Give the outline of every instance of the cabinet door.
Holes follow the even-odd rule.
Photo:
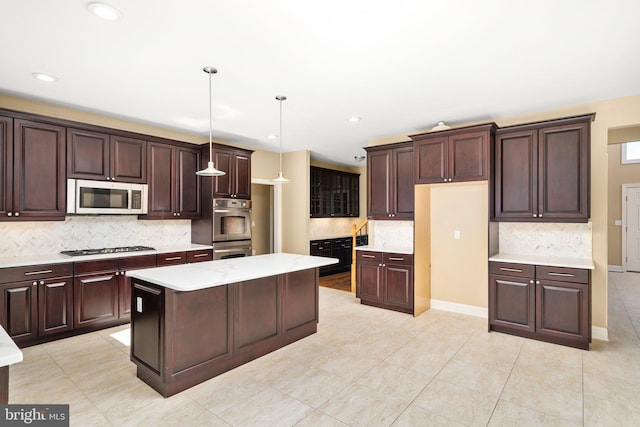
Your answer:
[[[178,203],[177,210],[181,217],[186,219],[197,218],[201,216],[200,181],[195,173],[200,165],[200,154],[199,150],[193,150],[185,148],[177,148],[177,191]]]
[[[118,136],[111,136],[111,179],[117,181],[139,183],[147,183],[147,177],[146,168],[147,166],[146,156],[147,154],[146,141],[130,138]]]
[[[413,219],[414,215],[414,182],[413,169],[414,165],[413,146],[393,150],[393,177],[390,190],[393,208],[392,219]]]
[[[587,284],[574,283],[544,280],[539,280],[536,286],[536,302],[537,306],[536,321],[536,329],[539,334],[559,340],[581,341],[587,344],[589,339],[589,296]]]
[[[67,177],[72,178],[102,180],[106,180],[110,175],[110,140],[108,134],[79,129],[67,128]]]
[[[408,309],[413,309],[414,294],[413,277],[413,267],[402,263],[397,263],[392,261],[384,264],[384,280],[385,284],[384,295],[384,303]]]
[[[234,172],[234,184],[232,189],[234,198],[245,199],[249,200],[251,197],[251,155],[240,152],[234,152],[233,159],[234,167],[232,168]]]
[[[232,152],[227,150],[223,150],[216,148],[214,151],[214,164],[215,168],[225,172],[225,175],[219,176],[213,178],[214,184],[214,198],[232,198],[232,185],[234,180],[232,177],[233,172],[232,167]]]
[[[447,144],[448,138],[445,136],[435,136],[430,138],[414,141],[414,153],[415,175],[414,180],[415,184],[441,183],[446,182],[447,178],[448,154]]]
[[[522,331],[535,332],[535,305],[536,301],[535,292],[535,285],[532,279],[493,275],[489,275],[489,323],[493,326],[499,326]]]
[[[12,172],[13,168],[13,119],[0,116],[0,218],[5,219],[12,210],[13,178]]]
[[[537,191],[538,169],[537,130],[529,130],[498,134],[495,143],[495,169],[494,196],[495,220],[508,219],[526,221],[533,220],[535,213],[537,216]]]
[[[66,180],[65,176],[66,166],[65,152],[66,138],[65,128],[49,124],[17,119],[14,122],[14,179],[13,216],[31,220],[64,220],[66,209]]]
[[[364,261],[359,259],[357,262],[357,276],[356,297],[360,298],[361,300],[375,302],[383,302],[383,283],[382,268],[379,262]]]
[[[488,153],[489,133],[486,131],[477,131],[449,136],[448,149],[448,181],[458,182],[484,180],[488,180]]]
[[[70,330],[73,328],[73,283],[71,277],[64,278],[44,280],[39,281],[38,297],[39,307],[39,320],[38,329],[39,335],[47,335]]]
[[[312,167],[310,169],[310,218],[321,217],[320,202],[320,179],[321,171],[316,168]]]
[[[367,214],[369,218],[376,219],[388,219],[392,211],[390,192],[392,173],[392,154],[391,150],[384,150],[382,151],[373,151],[368,153],[367,158],[367,173],[368,205]]]
[[[74,279],[74,327],[76,328],[93,324],[112,321],[118,319],[118,296],[119,276],[114,272],[108,272],[104,273],[76,276]]]
[[[4,328],[9,336],[16,342],[25,341],[37,337],[37,281],[25,281],[4,285],[2,288],[2,306],[3,316],[1,320]]]
[[[149,185],[149,190],[148,217],[153,218],[173,218],[175,212],[175,193],[176,189],[175,182],[175,147],[165,144],[149,143],[148,147],[149,161],[148,181]]]
[[[543,218],[561,221],[566,220],[587,221],[589,217],[589,158],[590,154],[589,131],[589,122],[576,124],[548,127],[539,130],[539,166],[538,189],[538,216]]]

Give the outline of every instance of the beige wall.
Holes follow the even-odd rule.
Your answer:
[[[595,266],[592,276],[592,320],[595,327],[607,328],[607,288],[608,244],[607,240],[608,226],[608,175],[607,177],[609,132],[614,129],[621,129],[640,125],[640,94],[627,97],[571,106],[501,118],[493,119],[500,126],[505,126],[596,112],[596,117],[591,127],[591,213],[593,236],[593,258]],[[370,141],[369,145],[377,145],[407,140],[407,134],[381,138]],[[416,258],[416,268],[423,268],[420,264],[429,261]],[[417,216],[416,221],[416,229],[420,228],[418,222],[422,220]],[[457,299],[450,302],[465,304],[462,300]],[[451,269],[456,267],[453,258],[450,264]],[[470,125],[475,123],[467,123],[463,125]]]
[[[487,260],[488,244],[488,223],[487,219],[488,191],[488,182],[482,182],[438,185],[432,185],[430,193],[431,217],[430,225],[431,279],[431,299],[452,302],[466,305],[487,308],[488,291],[488,264]],[[454,239],[454,231],[460,231],[460,240]]]
[[[282,251],[290,253],[303,254],[309,255],[309,215],[310,173],[309,169],[310,163],[310,151],[305,150],[287,153],[283,157],[283,175],[292,182],[280,184],[282,189],[282,213],[281,217],[282,231]]]
[[[607,227],[608,237],[608,264],[614,266],[622,266],[622,226],[615,226],[615,220],[622,220],[622,184],[640,183],[640,163],[630,164],[621,164],[621,144],[613,144],[608,146],[608,223]]]

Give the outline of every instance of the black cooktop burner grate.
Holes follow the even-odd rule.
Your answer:
[[[124,247],[101,248],[97,249],[87,249],[75,250],[61,251],[60,253],[65,255],[72,256],[94,255],[101,254],[121,253],[126,252],[144,251],[155,250],[154,248],[145,246],[126,246]]]

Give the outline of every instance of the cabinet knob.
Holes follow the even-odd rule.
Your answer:
[[[541,212],[539,215],[538,213],[538,217],[541,218],[543,218],[541,217],[543,216]]]
[[[32,286],[37,286],[37,281],[33,281],[32,284]]]
[[[119,272],[116,271],[115,274],[117,277],[119,274]]]
[[[447,182],[447,178],[444,178],[444,182]]]
[[[106,177],[107,180],[111,180],[111,177]]]
[[[40,280],[39,284],[40,283],[42,285],[44,285],[44,280]]]
[[[539,286],[540,282],[539,280],[538,280],[536,280],[536,284],[538,284]]]
[[[20,215],[19,212],[15,212],[14,216],[16,216],[16,217]]]
[[[533,284],[534,282],[534,280],[530,280],[530,282],[528,283]]]
[[[452,178],[450,178],[449,177],[448,182],[451,182],[452,180]]]
[[[177,216],[180,216],[182,214],[179,212],[178,211]]]
[[[12,212],[8,212],[7,215],[7,216],[11,217],[12,216]]]
[[[534,213],[533,216],[535,218],[537,218],[537,214]]]

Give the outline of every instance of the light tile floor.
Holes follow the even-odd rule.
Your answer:
[[[129,360],[128,347],[115,338],[127,335],[128,327],[119,327],[24,349],[24,361],[10,369],[10,403],[70,403],[71,426],[230,426],[542,426],[640,426],[640,274],[609,273],[609,342],[594,341],[588,352],[487,331],[486,319],[433,310],[416,317],[360,305],[352,294],[327,288],[320,288],[320,321],[318,333],[165,400],[135,376],[135,367]]]

